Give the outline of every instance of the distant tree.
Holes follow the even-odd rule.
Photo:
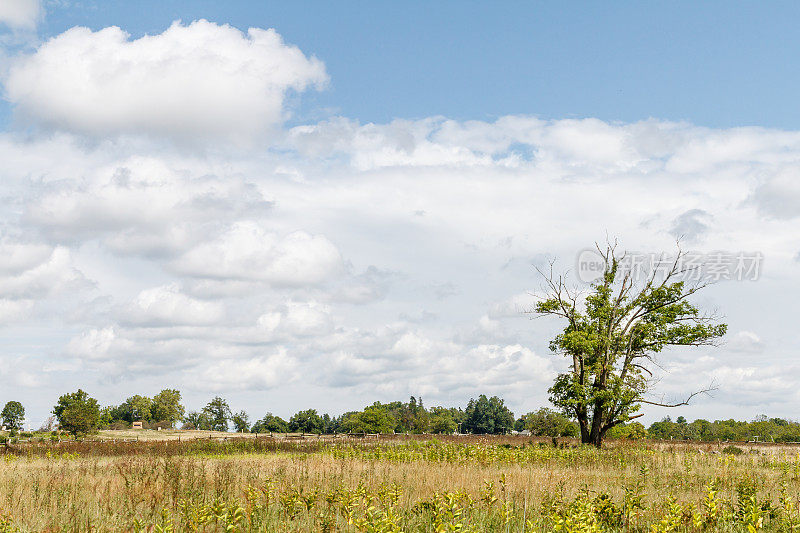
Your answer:
[[[648,430],[639,422],[634,422],[627,424],[620,424],[616,426],[610,431],[607,433],[608,437],[615,438],[637,440],[648,438],[649,436]]]
[[[429,429],[431,433],[438,434],[452,434],[458,429],[458,424],[453,420],[451,416],[444,414],[435,414],[430,416],[429,423]]]
[[[341,427],[343,432],[354,433],[394,433],[394,429],[396,425],[396,421],[389,413],[382,409],[373,407],[367,407],[364,411],[351,414],[343,420]]]
[[[482,394],[477,400],[471,399],[467,407],[463,426],[466,431],[475,434],[504,434],[508,433],[513,429],[515,420],[512,412],[504,405],[504,401],[496,396],[489,398]]]
[[[246,412],[242,410],[239,412],[232,415],[231,420],[234,426],[236,432],[245,432],[249,431],[249,418]]]
[[[289,430],[293,432],[312,433],[321,434],[324,428],[324,422],[322,418],[315,409],[310,409],[303,411],[301,411],[292,416],[289,422]]]
[[[387,403],[375,402],[369,407],[374,408],[381,409],[389,415],[396,421],[396,425],[394,429],[395,433],[404,433],[411,430],[411,424],[407,424],[410,421],[408,405],[400,401],[394,401]],[[348,416],[357,412],[357,411],[345,413],[342,420]]]
[[[123,423],[130,424],[130,418],[131,418],[124,405],[118,406],[106,406],[101,414],[102,420],[110,424],[117,423]]]
[[[256,422],[251,428],[251,432],[256,433],[284,433],[288,432],[288,423],[280,417],[272,414],[273,413],[267,413],[264,417]]]
[[[419,434],[427,431],[429,421],[428,414],[423,405],[422,398],[418,399],[411,395],[408,403],[402,405],[400,412],[399,427],[400,431]],[[397,419],[396,414],[393,418]]]
[[[682,416],[678,416],[676,420],[677,425],[678,424],[685,425],[687,424],[687,420]],[[667,417],[667,420],[669,420],[669,417]]]
[[[263,418],[255,423],[251,429],[251,432],[256,433],[287,433],[289,430],[288,423],[281,418],[270,413],[267,413]]]
[[[231,411],[227,401],[220,397],[214,397],[203,409],[203,413],[208,417],[209,429],[216,431],[228,431],[228,422],[231,418]]]
[[[211,422],[207,413],[203,412],[191,411],[185,415],[183,419],[184,423],[183,429],[211,430]]]
[[[3,421],[3,425],[12,432],[14,432],[22,430],[22,424],[25,418],[25,410],[22,404],[17,401],[8,401],[5,405],[0,415]]]
[[[53,413],[57,418],[62,429],[76,436],[92,432],[97,429],[100,417],[100,409],[97,400],[91,397],[84,391],[80,389],[77,392],[63,395],[59,398],[58,403],[54,406]]]
[[[39,429],[40,432],[52,432],[55,427],[56,423],[56,419],[54,416],[50,416],[42,424]]]
[[[670,417],[665,417],[660,421],[652,423],[648,430],[648,434],[651,438],[660,439],[670,439],[681,438],[681,434],[680,431],[685,424],[680,424],[671,421]]]
[[[463,409],[457,408],[448,408],[437,406],[433,407],[429,410],[429,414],[431,417],[436,416],[443,416],[449,418],[455,422],[457,426],[463,423],[465,419],[465,413]]]
[[[114,406],[107,406],[101,408],[100,412],[100,416],[98,422],[98,427],[102,429],[108,429],[115,423],[115,419],[113,418],[114,410],[117,408]]]
[[[532,435],[538,436],[561,437],[573,437],[578,436],[579,432],[577,425],[562,413],[549,408],[543,407],[536,411],[529,413],[523,417],[524,421],[524,429],[529,430]]]
[[[184,417],[185,409],[181,402],[181,394],[179,390],[173,389],[164,389],[153,397],[153,401],[151,409],[151,416],[154,421],[159,422],[167,422],[173,426]]]
[[[122,419],[128,422],[141,421],[153,421],[152,414],[153,400],[149,397],[138,395],[134,395],[128,399],[119,406],[119,410],[121,411]]]
[[[716,323],[714,316],[703,314],[688,299],[706,285],[701,282],[690,285],[678,280],[681,274],[684,254],[680,251],[671,267],[665,271],[657,269],[637,281],[634,269],[623,270],[614,245],[609,245],[604,251],[598,247],[606,267],[600,279],[584,294],[571,290],[563,276],[544,275],[549,291],[535,306],[535,314],[556,316],[566,322],[565,329],[550,342],[551,350],[561,353],[569,359],[568,371],[558,375],[550,391],[552,403],[579,423],[582,442],[600,447],[608,429],[642,415],[634,413],[644,404],[674,407],[687,404],[692,397],[706,391],[696,391],[683,401],[670,404],[645,399],[653,387],[653,357],[665,348],[676,346],[694,346],[709,345],[726,332],[726,325]]]
[[[332,417],[327,413],[322,416],[323,424],[323,434],[333,434],[338,433],[342,431],[342,423],[345,417],[344,415],[337,417]]]

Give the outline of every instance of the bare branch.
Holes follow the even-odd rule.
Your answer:
[[[683,401],[671,404],[660,402],[656,402],[650,401],[640,398],[635,401],[638,403],[642,403],[655,406],[666,407],[670,408],[675,407],[688,405],[693,398],[701,394],[710,396],[710,392],[714,391],[718,389],[718,387],[712,384],[712,385],[704,389],[692,393]]]

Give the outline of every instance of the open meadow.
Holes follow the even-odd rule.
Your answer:
[[[20,444],[6,448],[0,466],[0,531],[510,531],[792,531],[800,528],[800,446],[776,445],[609,441],[604,449],[578,445],[569,439],[551,440],[517,436],[383,437],[378,439],[330,438],[251,438],[122,441],[118,440]]]

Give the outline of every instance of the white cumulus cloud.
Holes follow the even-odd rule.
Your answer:
[[[315,58],[308,58],[296,47],[285,44],[277,31],[252,28],[244,33],[233,27],[200,20],[187,25],[176,21],[163,33],[135,39],[118,27],[108,27],[95,32],[85,27],[74,27],[42,44],[35,53],[22,57],[12,65],[5,83],[7,96],[20,114],[46,126],[89,135],[146,134],[191,139],[199,137],[247,140],[280,124],[285,117],[284,100],[288,90],[302,91],[310,87],[322,85],[328,80],[323,63]]]
[[[257,222],[243,221],[235,224],[226,232],[215,239],[201,244],[185,253],[174,262],[173,267],[176,271],[189,276],[226,280],[262,281],[279,286],[297,286],[318,284],[330,278],[342,269],[342,259],[336,246],[323,235],[313,235],[300,231],[281,237],[271,232]]]
[[[176,283],[144,290],[123,310],[123,321],[140,326],[172,326],[176,325],[199,326],[215,324],[224,317],[224,307],[218,302],[205,301],[190,297],[182,293]]]

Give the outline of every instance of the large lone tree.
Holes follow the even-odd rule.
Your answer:
[[[701,281],[689,283],[682,280],[687,271],[682,268],[683,253],[679,249],[676,257],[666,269],[654,269],[648,274],[620,268],[625,256],[617,257],[615,244],[596,249],[606,262],[603,275],[592,283],[588,291],[570,290],[563,276],[556,276],[551,265],[549,274],[543,273],[546,280],[546,293],[533,310],[536,314],[556,316],[566,321],[566,328],[550,342],[551,350],[565,355],[570,361],[569,371],[558,375],[550,391],[552,403],[579,422],[582,442],[600,447],[607,431],[617,425],[641,416],[633,414],[644,404],[674,407],[687,404],[691,398],[708,390],[695,391],[682,401],[670,404],[646,399],[654,384],[654,356],[666,347],[711,345],[726,332],[727,326],[717,322],[716,317],[703,313],[687,300],[708,284]]]

